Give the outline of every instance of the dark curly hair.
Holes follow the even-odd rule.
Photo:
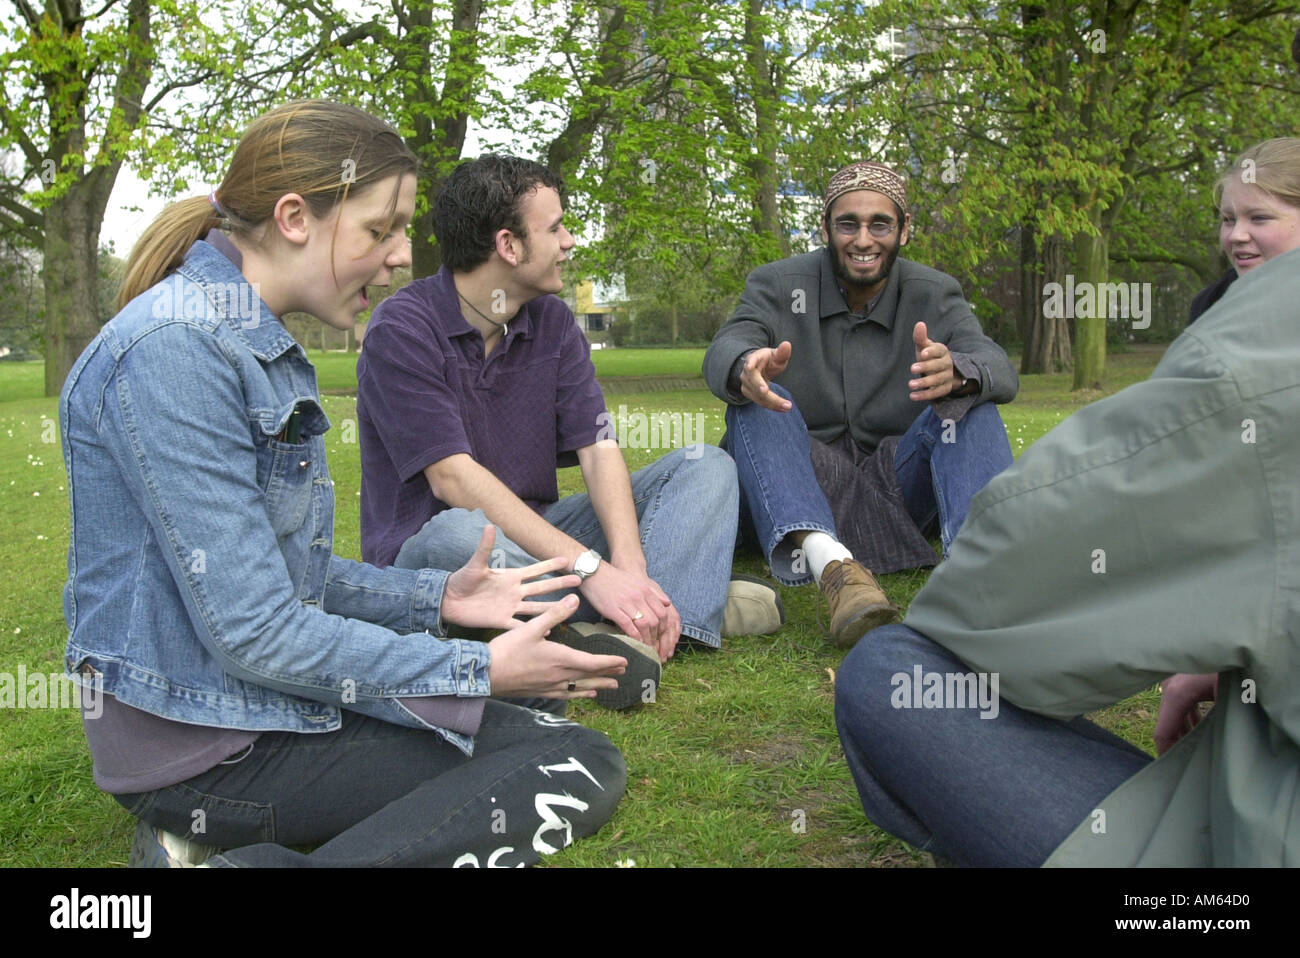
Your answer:
[[[548,168],[533,161],[509,155],[486,154],[456,166],[437,196],[434,209],[434,231],[444,264],[453,271],[468,271],[486,262],[495,248],[494,237],[499,230],[506,229],[522,239],[527,237],[522,217],[522,202],[528,194],[541,187],[552,187],[564,198],[563,181]]]

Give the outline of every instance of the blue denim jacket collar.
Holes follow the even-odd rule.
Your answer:
[[[224,323],[253,354],[263,361],[270,361],[294,349],[307,362],[306,353],[278,319],[259,294],[249,316],[228,311],[229,299],[221,296],[214,305]],[[206,289],[219,284],[237,283],[256,289],[253,284],[249,284],[237,267],[216,246],[200,240],[192,246],[177,272]],[[240,306],[250,303],[252,297],[240,300]]]

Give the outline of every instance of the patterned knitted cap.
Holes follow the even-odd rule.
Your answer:
[[[908,213],[905,182],[897,173],[883,164],[867,161],[859,161],[842,168],[830,180],[826,190],[823,211],[823,220],[827,216],[834,201],[843,194],[857,190],[872,190],[887,196],[897,204],[905,218]]]

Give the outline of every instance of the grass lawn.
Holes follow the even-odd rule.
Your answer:
[[[44,361],[8,361],[0,362],[0,404],[17,399],[36,398],[42,396],[44,388]]]
[[[606,732],[625,754],[629,769],[628,793],[610,823],[597,835],[550,859],[557,866],[607,866],[631,857],[639,865],[839,865],[920,866],[930,861],[866,822],[839,747],[833,719],[833,676],[844,656],[824,639],[817,623],[817,592],[807,587],[781,590],[789,622],[779,635],[731,639],[720,652],[681,652],[665,670],[656,705],[630,713],[610,713],[580,702],[570,710],[574,718]],[[66,481],[56,429],[57,401],[43,398],[40,364],[0,363],[0,625],[0,672],[59,673],[66,634],[61,605],[68,534]],[[134,824],[116,802],[93,785],[89,755],[76,713],[66,709],[5,709],[0,721],[0,866],[124,865]],[[323,398],[332,422],[328,451],[337,499],[336,551],[359,557],[359,449],[340,425],[356,416],[354,399],[342,394]],[[1024,377],[1018,401],[1001,408],[1016,455],[1090,398],[1070,395],[1068,374]],[[716,443],[723,432],[722,406],[704,389],[620,393],[609,402],[630,412],[699,414],[705,441]],[[594,355],[600,376],[695,376],[703,350],[604,350]],[[1153,688],[1094,716],[1103,725],[1149,751],[1158,695]],[[1110,392],[1148,376],[1161,348],[1140,348],[1109,358]],[[313,353],[325,392],[350,389],[354,356]],[[885,576],[882,583],[894,602],[905,607],[929,575],[920,571]],[[663,450],[625,450],[630,470],[646,465]],[[764,574],[762,557],[741,555],[736,570]],[[577,469],[561,471],[561,494],[579,490]]]

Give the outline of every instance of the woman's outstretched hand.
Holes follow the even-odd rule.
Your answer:
[[[555,603],[530,601],[531,597],[577,587],[581,581],[576,574],[544,579],[536,577],[563,570],[568,563],[564,558],[558,557],[521,568],[495,569],[488,565],[495,538],[495,526],[485,526],[477,551],[464,566],[449,576],[444,592],[441,611],[443,622],[474,628],[510,629],[524,624],[517,616],[535,616],[552,607]]]
[[[619,683],[612,677],[626,672],[627,661],[624,657],[589,654],[546,639],[547,633],[576,610],[580,604],[576,595],[568,595],[558,602],[545,604],[546,610],[525,624],[500,635],[490,642],[491,657],[489,675],[492,695],[527,698],[571,699],[595,697],[599,689],[615,689]]]

